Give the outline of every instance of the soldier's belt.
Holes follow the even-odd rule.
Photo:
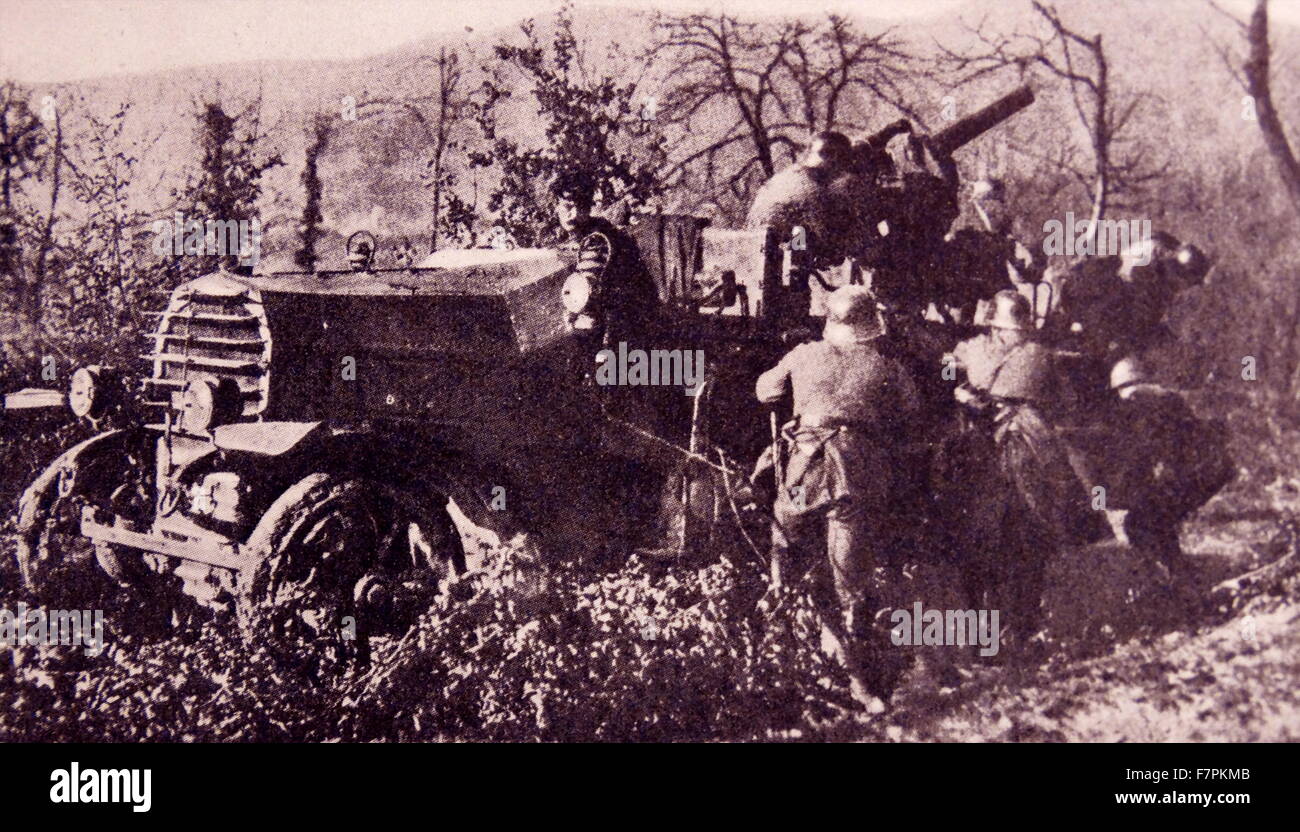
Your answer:
[[[828,418],[809,420],[801,417],[787,425],[786,434],[788,438],[796,437],[801,431],[822,432],[850,432],[867,436],[876,436],[881,432],[880,427],[874,423],[865,421]]]
[[[798,420],[797,428],[829,429],[875,430],[872,422],[840,419],[828,419],[812,420],[802,419]]]

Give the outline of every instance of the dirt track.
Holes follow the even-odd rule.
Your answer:
[[[968,648],[923,648],[906,686],[895,697],[895,710],[883,720],[863,726],[853,717],[811,731],[809,735],[894,741],[1292,741],[1300,739],[1300,695],[1293,684],[1300,667],[1300,598],[1296,576],[1210,599],[1211,590],[1222,581],[1276,561],[1293,548],[1276,513],[1226,510],[1229,496],[1214,502],[1184,530],[1183,545],[1196,570],[1178,589],[1164,588],[1138,552],[1112,542],[1061,555],[1051,567],[1046,605],[1053,630],[1039,662],[1024,666],[981,663]]]

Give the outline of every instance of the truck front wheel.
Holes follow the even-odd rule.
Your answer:
[[[252,562],[241,577],[240,622],[246,636],[260,643],[268,636],[287,646],[291,643],[313,661],[324,660],[341,668],[369,660],[370,636],[403,634],[428,605],[447,577],[464,566],[462,544],[444,504],[415,497],[374,481],[314,473],[290,488],[272,504],[243,548]]]

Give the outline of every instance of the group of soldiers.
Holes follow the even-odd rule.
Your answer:
[[[816,135],[806,156],[767,181],[753,204],[749,224],[811,237],[802,253],[792,251],[791,270],[827,289],[823,338],[797,347],[757,380],[756,398],[772,406],[792,397],[792,418],[784,427],[774,511],[773,558],[778,576],[825,560],[831,580],[819,599],[856,699],[870,711],[889,701],[903,664],[879,624],[884,600],[871,589],[872,572],[904,538],[897,526],[932,523],[928,545],[940,547],[959,569],[971,603],[1001,608],[1013,654],[1023,655],[1040,627],[1045,567],[1050,554],[1064,546],[1097,542],[1109,532],[1107,508],[1127,509],[1116,535],[1149,555],[1170,583],[1185,570],[1178,539],[1178,525],[1234,475],[1221,432],[1195,416],[1179,392],[1152,379],[1150,359],[1175,340],[1163,320],[1176,294],[1205,280],[1210,264],[1200,251],[1160,232],[1118,256],[1089,258],[1055,271],[1013,236],[1003,182],[977,182],[972,201],[982,227],[947,231],[956,216],[958,185],[951,158],[925,159],[926,146],[910,139],[901,157],[890,157],[874,144],[856,145],[837,132]],[[847,257],[864,275],[836,289],[818,273]],[[1089,424],[1102,450],[1066,438],[1089,435]]]
[[[1198,250],[1162,233],[1119,257],[1092,257],[1055,272],[1012,234],[1004,184],[994,180],[977,183],[971,195],[980,226],[948,232],[959,213],[956,165],[910,134],[905,121],[856,144],[837,132],[818,134],[802,159],[770,178],[755,198],[748,221],[791,240],[789,286],[778,312],[807,323],[816,286],[825,316],[820,339],[803,341],[756,380],[757,400],[790,415],[756,476],[773,475],[772,556],[774,586],[812,572],[817,603],[856,700],[869,711],[883,710],[907,664],[882,627],[886,600],[874,584],[876,568],[906,546],[928,545],[958,567],[973,607],[1003,610],[1005,653],[1024,649],[1040,628],[1045,564],[1061,546],[1097,542],[1111,529],[1102,507],[1129,509],[1118,535],[1149,554],[1171,578],[1182,570],[1178,524],[1226,483],[1233,473],[1220,436],[1194,415],[1180,394],[1152,379],[1147,358],[1174,339],[1162,320],[1176,293],[1205,279],[1210,264]],[[552,189],[562,230],[579,246],[576,274],[601,290],[601,326],[580,311],[568,322],[573,329],[628,333],[660,301],[629,234],[592,213],[594,184],[586,176],[562,175]],[[1103,459],[1063,437],[1080,424],[1106,425],[1101,444],[1126,436],[1123,447]],[[852,279],[837,287],[829,274],[843,274],[846,260]]]

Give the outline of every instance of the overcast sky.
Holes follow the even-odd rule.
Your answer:
[[[560,4],[557,0],[245,0],[0,0],[0,76],[30,82],[71,80],[110,74],[142,72],[194,65],[264,59],[354,58],[381,52],[436,32],[496,28],[530,16],[543,15]],[[722,6],[736,12],[764,7],[773,12],[867,11],[878,18],[933,15],[960,4],[963,0],[577,0],[577,5],[620,5],[674,9]],[[1300,22],[1300,0],[1272,0],[1273,15]],[[1226,6],[1245,9],[1251,0],[1222,0]]]

